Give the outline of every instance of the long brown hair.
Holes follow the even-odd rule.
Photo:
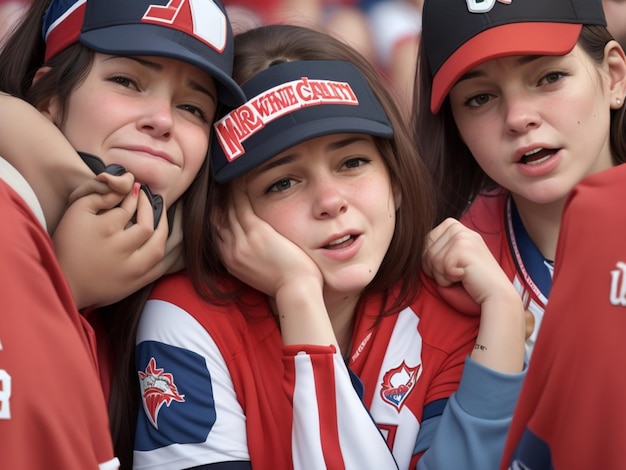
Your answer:
[[[461,141],[447,97],[437,115],[430,111],[430,100],[432,85],[432,78],[425,47],[419,49],[412,118],[414,137],[419,152],[423,157],[436,187],[438,200],[437,222],[449,217],[459,218],[476,196],[501,188],[485,173],[475,160],[467,146]],[[613,38],[604,26],[585,25],[582,29],[578,42],[582,49],[599,65],[604,61],[604,47]],[[611,122],[610,143],[615,165],[626,161],[626,129],[624,125],[626,107],[611,111]]]

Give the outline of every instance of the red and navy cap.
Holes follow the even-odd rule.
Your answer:
[[[426,0],[423,5],[422,20],[422,44],[426,49],[433,80],[431,100],[432,113],[438,112],[449,91],[463,74],[483,62],[500,57],[515,55],[563,55],[569,53],[576,44],[583,25],[606,25],[602,4],[602,0]]]
[[[341,61],[294,61],[270,66],[245,83],[242,87],[248,101],[225,116],[214,124],[215,136],[211,145],[211,166],[215,179],[220,182],[228,182],[244,174],[280,153],[298,144],[313,138],[336,133],[360,133],[386,138],[393,137],[393,129],[382,107],[373,93],[366,79],[357,67],[350,63]]]
[[[196,66],[210,74],[216,81],[219,101],[232,107],[241,104],[245,98],[240,88],[231,77],[234,54],[233,32],[224,7],[218,0],[200,0],[172,2],[167,0],[52,0],[43,18],[42,32],[46,45],[45,62],[76,41],[97,52],[114,55],[138,55],[167,57],[180,60]]]

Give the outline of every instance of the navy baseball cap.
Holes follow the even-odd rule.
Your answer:
[[[313,138],[336,133],[360,133],[386,138],[393,137],[393,129],[383,109],[371,89],[365,77],[355,65],[343,61],[295,61],[274,65],[260,72],[241,86],[248,101],[225,116],[214,124],[215,136],[211,144],[211,165],[214,177],[219,182],[228,182],[244,174],[280,153],[298,144]]]
[[[431,102],[431,111],[437,113],[449,91],[463,74],[483,62],[500,57],[515,55],[563,55],[569,53],[576,45],[583,25],[606,25],[602,0],[425,0],[422,15],[422,43],[426,50],[433,79]]]
[[[220,103],[235,107],[245,101],[243,93],[231,76],[234,56],[234,49],[232,29],[224,7],[218,0],[201,0],[174,2],[166,0],[52,0],[43,18],[42,32],[46,45],[45,62],[76,41],[97,52],[114,55],[139,55],[168,57],[192,64],[207,72],[215,79]]]

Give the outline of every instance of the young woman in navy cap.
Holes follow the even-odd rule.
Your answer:
[[[324,34],[295,26],[281,25],[254,29],[235,37],[234,78],[241,84],[248,101],[217,120],[211,156],[212,175],[202,252],[204,283],[185,272],[159,280],[140,319],[135,358],[142,403],[135,442],[134,462],[137,468],[309,469],[314,468],[495,468],[500,458],[509,421],[523,374],[523,309],[519,297],[478,235],[450,219],[429,233],[433,216],[432,186],[396,105],[370,64],[348,46]],[[461,301],[463,288],[470,294],[464,300],[478,304],[479,315],[463,315],[440,297]]]
[[[180,2],[52,0],[35,2],[0,53],[0,88],[17,98],[3,97],[3,113],[18,110],[3,119],[3,129],[14,141],[3,148],[1,192],[3,209],[0,352],[0,468],[118,468],[113,454],[104,397],[99,382],[93,331],[76,309],[120,300],[155,279],[174,263],[163,259],[168,230],[164,214],[156,221],[144,194],[153,196],[152,203],[168,208],[182,197],[185,224],[200,224],[203,219],[207,153],[213,119],[219,104],[240,104],[244,95],[230,76],[232,68],[232,33],[223,7],[213,0]],[[102,161],[97,180],[75,151],[96,155]],[[80,186],[78,195],[95,192],[73,204],[61,219],[70,192]],[[116,350],[130,333],[122,329],[109,332]],[[133,434],[126,425],[113,419],[113,435]],[[54,123],[71,144],[61,139],[46,122]],[[111,326],[128,312],[121,304]],[[169,254],[174,259],[180,257],[181,246]],[[35,106],[39,114],[17,99],[21,98]],[[125,300],[140,302],[145,293]],[[31,128],[31,136],[25,136],[23,128]],[[46,229],[54,235],[54,247]]]

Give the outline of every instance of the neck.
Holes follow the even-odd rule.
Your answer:
[[[529,236],[544,257],[551,260],[555,258],[556,249],[560,228],[562,215],[566,198],[547,204],[537,204],[512,195],[519,213],[520,217]]]

